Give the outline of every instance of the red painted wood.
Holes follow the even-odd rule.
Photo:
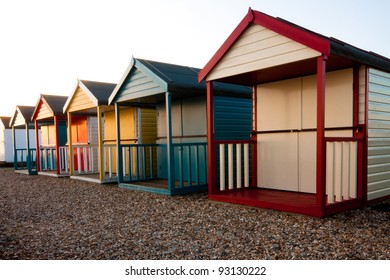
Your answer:
[[[249,140],[214,140],[214,143],[218,145],[219,144],[248,144],[252,142]]]
[[[368,177],[368,69],[366,66],[365,71],[365,109],[364,113],[365,125],[363,130],[364,140],[363,152],[361,156],[363,157],[363,162],[362,175],[363,179],[362,186],[362,190],[363,204],[367,204],[368,200],[367,195],[368,197],[367,175]]]
[[[41,171],[40,168],[40,149],[39,136],[39,132],[38,121],[36,120],[34,120],[35,128],[35,133],[36,151],[36,160],[37,170],[38,172]]]
[[[301,214],[320,218],[344,212],[348,210],[360,208],[362,205],[362,199],[355,199],[343,201],[338,203],[325,205],[323,210],[321,212],[317,206],[316,195],[314,194],[285,191],[257,188],[246,188],[238,190],[219,192],[215,194],[209,195],[209,199],[217,201],[244,205],[287,212]]]
[[[326,143],[324,138],[325,124],[325,88],[326,66],[326,57],[322,56],[317,59],[317,119],[316,150],[317,150],[316,157],[316,190],[317,210],[322,213],[325,207],[326,193]]]
[[[251,135],[252,149],[252,178],[251,185],[253,186],[257,186],[257,165],[258,167],[257,158],[257,142],[258,134],[254,132],[258,131],[257,130],[257,86],[253,84],[252,89],[252,131]]]
[[[213,85],[211,81],[206,82],[207,88],[207,101],[206,99],[207,105],[207,139],[208,143],[207,147],[208,151],[208,193],[213,195],[216,191],[216,156],[214,136],[214,120],[213,89]]]
[[[218,192],[217,194],[209,195],[209,199],[225,202],[257,207],[262,208],[302,214],[311,216],[320,217],[321,213],[316,206],[316,195],[303,193],[285,191],[255,188],[244,188],[239,190]]]
[[[353,126],[356,127],[359,125],[359,67],[355,66],[354,68],[353,66]],[[354,130],[353,135],[357,137],[358,131]]]

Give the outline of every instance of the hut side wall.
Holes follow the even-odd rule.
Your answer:
[[[370,68],[368,71],[368,152],[368,159],[367,198],[369,200],[376,199],[381,197],[390,195],[390,73],[385,72]]]

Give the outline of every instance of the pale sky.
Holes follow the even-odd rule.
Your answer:
[[[202,68],[212,56],[246,14],[249,7],[276,17],[280,17],[324,35],[334,37],[363,49],[373,51],[390,58],[390,0],[329,0],[325,1],[305,0],[159,0],[0,0],[0,115],[13,115],[16,105],[30,105],[35,106],[40,94],[70,95],[76,84],[77,78],[82,79],[117,83],[130,62],[132,56],[141,58]]]

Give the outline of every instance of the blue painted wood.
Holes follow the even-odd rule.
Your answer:
[[[176,186],[174,185],[175,179],[175,171],[173,167],[174,161],[174,153],[172,143],[172,121],[171,100],[171,93],[167,91],[166,94],[166,98],[165,102],[166,106],[166,117],[167,125],[166,123],[167,133],[167,159],[168,181],[168,188],[170,191]]]

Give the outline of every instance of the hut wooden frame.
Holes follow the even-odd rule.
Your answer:
[[[177,195],[200,191],[207,189],[207,136],[205,131],[204,135],[188,135],[174,136],[172,125],[172,102],[177,101],[194,99],[199,100],[205,97],[205,85],[198,86],[196,78],[198,70],[188,67],[133,58],[110,98],[109,104],[115,104],[117,124],[117,148],[119,172],[118,180],[119,186],[135,190],[139,190],[167,195]],[[160,106],[164,108],[165,124],[159,123],[165,129],[166,143],[156,143],[127,145],[121,144],[120,117],[121,107],[128,106],[153,107]],[[149,161],[142,161],[149,166],[149,171],[157,169],[165,162],[166,173],[161,171],[151,172],[146,176],[138,176],[137,171],[135,176],[130,176],[130,170],[124,170],[123,157],[125,149],[133,149],[139,154],[144,154],[148,148]],[[237,98],[243,92],[242,87],[236,87],[242,90],[235,93]],[[174,143],[177,137],[184,142]],[[245,97],[249,104],[250,99],[247,93]],[[146,170],[147,166],[136,169]],[[250,127],[247,132],[249,138]],[[197,139],[195,142],[189,138]],[[154,161],[152,154],[156,157]],[[229,89],[232,95],[233,90]],[[134,80],[131,83],[132,76]]]
[[[263,13],[249,9],[248,13],[199,74],[199,82],[207,80],[208,150],[209,182],[208,190],[209,199],[297,213],[318,217],[323,217],[360,207],[369,203],[389,197],[389,189],[384,188],[379,196],[379,187],[368,195],[367,189],[368,179],[368,158],[375,156],[375,148],[368,149],[369,135],[374,135],[375,131],[369,127],[369,92],[373,91],[369,80],[377,74],[383,81],[384,90],[390,95],[390,59],[364,51],[332,38],[328,38],[278,18],[274,18]],[[259,130],[258,117],[261,112],[258,106],[258,85],[264,85],[301,77],[314,74],[316,87],[316,127],[304,130],[315,132],[315,193],[308,193],[259,187],[259,157],[263,151],[258,151],[258,144],[263,135]],[[228,190],[221,190],[217,183],[217,146],[222,142],[214,139],[213,85],[215,81],[241,84],[252,86],[253,114],[253,124],[251,140],[252,150],[252,174],[250,188],[233,187]],[[326,80],[327,74],[344,69],[351,69],[352,75],[352,124],[345,127],[326,127],[325,118]],[[256,26],[272,32],[297,49],[302,50],[301,57],[291,56],[287,53],[279,60],[247,61],[244,55],[239,56],[234,47],[244,44],[240,37],[251,28],[258,30]],[[327,186],[334,175],[329,172],[340,172],[333,166],[329,165],[331,153],[335,153],[332,147],[343,145],[343,143],[354,146],[354,161],[356,165],[355,175],[350,177],[356,181],[355,193],[348,197],[335,193],[333,187]],[[276,130],[266,133],[295,133],[305,131],[302,129]],[[347,130],[352,133],[349,137],[337,135],[338,131]],[[263,45],[264,49],[256,52],[260,58],[267,47]],[[241,59],[244,66],[233,66]],[[387,180],[386,173],[382,173],[380,178]],[[337,136],[330,135],[330,130]],[[390,104],[386,110],[390,111]]]
[[[17,105],[15,112],[10,121],[10,127],[12,127],[12,133],[14,157],[14,166],[15,172],[24,173],[30,175],[35,175],[39,172],[37,170],[36,159],[36,148],[30,145],[35,140],[31,140],[30,132],[34,131],[34,123],[31,118],[34,108],[33,106],[21,106]],[[15,131],[16,127],[24,127],[25,131],[26,143],[26,148],[17,148],[17,141],[16,137],[17,135]]]
[[[36,157],[36,162],[38,174],[60,177],[65,176],[69,176],[69,169],[68,150],[65,144],[67,142],[66,127],[66,115],[61,111],[67,99],[67,96],[41,95],[35,107],[32,119],[35,125]],[[50,131],[48,131],[49,137],[50,138],[54,136],[54,144],[45,146],[41,145],[41,142],[39,138],[39,130],[41,126],[54,125],[54,135],[50,135]],[[65,133],[63,136],[59,131],[60,123],[65,129]]]

